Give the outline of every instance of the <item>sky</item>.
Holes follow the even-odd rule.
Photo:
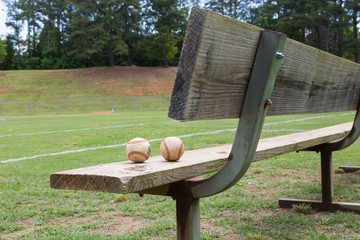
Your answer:
[[[4,39],[6,35],[12,32],[10,28],[6,27],[5,22],[6,24],[7,9],[6,5],[0,0],[0,38],[3,39]],[[204,4],[204,0],[200,0],[200,5],[202,5]]]
[[[11,32],[12,31],[8,28],[7,28],[5,24],[6,20],[6,14],[7,16],[6,8],[5,4],[0,0],[0,36],[3,38],[6,34]]]

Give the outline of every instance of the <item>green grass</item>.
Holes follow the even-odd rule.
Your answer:
[[[0,116],[23,115],[68,114],[88,113],[102,111],[110,111],[113,109],[118,112],[124,111],[151,110],[158,110],[167,109],[170,101],[170,96],[176,73],[176,67],[163,68],[161,67],[103,67],[82,69],[60,70],[33,70],[11,71],[0,71]]]
[[[0,71],[0,78],[1,82],[0,93],[0,100],[29,99],[53,99],[69,98],[102,97],[136,96],[149,95],[170,95],[176,72],[176,67],[163,68],[159,67],[99,67],[97,68],[63,70],[42,70]],[[148,89],[149,85],[155,89]],[[136,88],[136,92],[129,91]]]
[[[125,143],[133,138],[160,139],[166,137],[236,128],[238,120],[222,120],[198,121],[181,123],[167,118],[167,111],[149,111],[145,112],[125,112],[110,114],[49,115],[45,116],[6,116],[0,118],[0,161],[40,155],[45,156],[21,161],[0,164],[0,239],[176,239],[175,202],[168,197],[146,195],[142,197],[136,194],[120,195],[107,193],[50,189],[49,176],[54,172],[93,165],[126,160],[125,146],[106,148],[99,147]],[[312,199],[321,199],[321,193],[319,169],[320,165],[319,154],[312,152],[301,152],[284,155],[254,163],[244,177],[232,188],[218,195],[201,200],[201,239],[360,239],[360,215],[349,213],[321,213],[301,214],[292,209],[286,210],[277,208],[277,198],[282,197]],[[263,131],[262,138],[318,128],[353,120],[354,114],[329,113],[322,115],[284,116],[267,118]],[[335,186],[334,195],[335,201],[360,202],[360,175],[356,173],[335,174]],[[233,142],[234,132],[226,131],[219,133],[183,138],[186,150],[213,146]],[[359,141],[350,147],[342,151],[334,153],[334,170],[340,165],[360,165]],[[160,140],[151,143],[153,156],[159,154]],[[316,116],[324,117],[289,123],[280,123],[296,118],[310,118]],[[72,153],[66,152],[98,147],[98,149]],[[50,156],[51,153],[63,154]]]

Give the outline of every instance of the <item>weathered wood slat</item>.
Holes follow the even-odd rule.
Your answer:
[[[193,8],[180,59],[169,111],[169,117],[180,120],[189,120],[223,118],[237,118],[240,112],[259,38],[262,29],[203,9]],[[355,110],[360,98],[360,65],[342,58],[330,54],[290,39],[287,39],[284,51],[285,57],[281,62],[272,97],[273,104],[268,111],[269,115]]]
[[[231,150],[231,144],[226,145],[196,150],[186,151],[180,161],[176,162],[167,162],[160,156],[151,157],[147,162],[139,164],[129,161],[113,163],[83,168],[66,171],[52,174],[50,178],[51,187],[59,189],[86,190],[119,193],[126,193],[139,192],[185,179],[216,171],[223,165]],[[260,140],[254,159],[256,161],[295,151],[304,149],[344,137],[351,130],[352,123],[346,123],[330,127],[304,132],[264,139]]]

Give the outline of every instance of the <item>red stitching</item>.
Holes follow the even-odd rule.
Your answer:
[[[128,153],[128,157],[130,160],[130,156],[133,154],[138,154],[142,156],[146,159],[150,158],[149,157],[149,155],[139,151],[132,151]]]
[[[167,154],[166,159],[169,160],[170,160],[170,152],[166,143],[166,139],[163,140],[165,141],[163,141],[165,149]]]
[[[181,141],[181,144],[178,155],[177,160],[179,160],[181,156],[182,151],[184,147],[183,143]]]

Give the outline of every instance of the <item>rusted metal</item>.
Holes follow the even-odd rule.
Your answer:
[[[350,211],[360,213],[360,204],[352,203],[341,203],[333,201],[333,180],[332,157],[332,151],[338,151],[350,146],[352,144],[357,140],[360,134],[360,99],[359,102],[356,113],[352,128],[348,135],[341,140],[336,142],[330,142],[306,149],[306,151],[315,151],[321,153],[321,174],[322,196],[322,200],[320,201],[303,200],[289,199],[279,199],[279,206],[285,208],[290,208],[294,205],[304,203],[310,204],[313,208],[319,211]]]
[[[344,172],[348,173],[360,171],[360,167],[358,166],[340,166],[337,168],[344,170]]]
[[[199,198],[176,198],[176,206],[177,228],[177,240],[193,240],[200,239],[200,215]]]
[[[279,201],[279,207],[284,208],[293,208],[294,205],[307,204],[309,204],[314,210],[319,211],[327,211],[331,212],[336,211],[342,211],[360,213],[360,204],[356,203],[337,202],[325,203],[323,201],[311,200],[304,200],[294,199],[280,198]]]
[[[271,105],[272,105],[272,103],[271,99],[267,99],[265,102],[265,107],[267,107]]]
[[[332,160],[332,153],[331,151],[327,151],[323,150],[325,151],[321,151],[321,173],[322,193],[322,201],[325,205],[333,202],[333,181]]]

